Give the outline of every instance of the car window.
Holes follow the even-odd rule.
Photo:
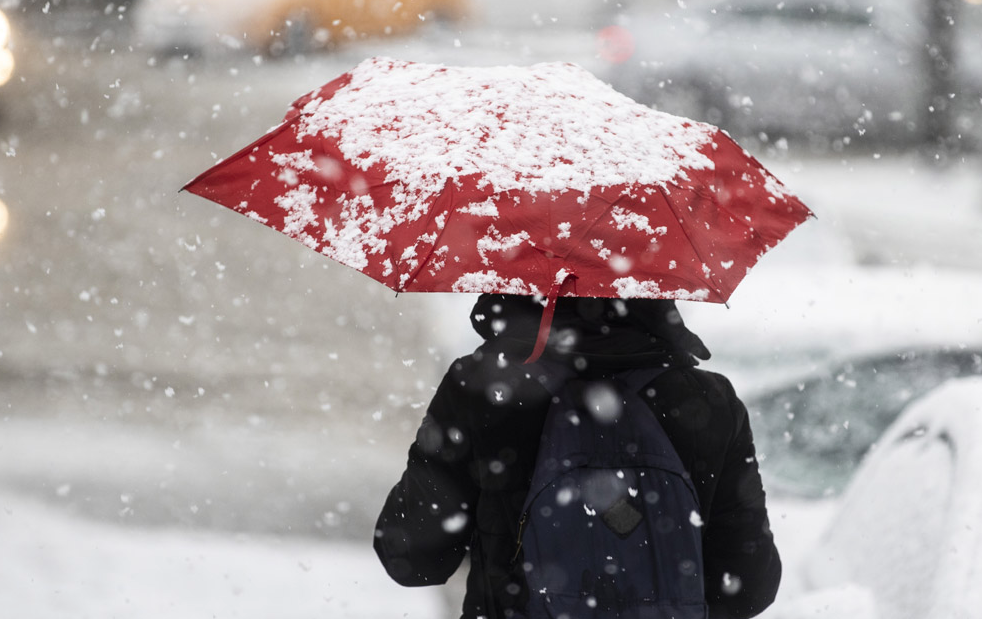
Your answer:
[[[751,2],[727,1],[712,3],[708,8],[709,13],[729,19],[736,17],[754,20],[774,20],[831,25],[871,26],[871,12],[864,3],[851,2],[847,0],[778,0],[762,2],[756,0]]]
[[[843,489],[861,460],[908,403],[949,379],[969,375],[982,375],[982,351],[966,351],[958,350],[903,353],[860,360],[787,387],[761,395],[747,403],[752,416],[761,466],[775,488],[806,496],[838,493]]]
[[[868,13],[825,3],[790,5],[779,2],[774,4],[734,7],[733,14],[744,18],[760,20],[769,19],[775,19],[808,23],[850,26],[867,27],[871,25],[871,19]]]

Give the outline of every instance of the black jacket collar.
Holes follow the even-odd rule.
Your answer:
[[[692,366],[698,363],[696,359],[708,359],[711,355],[700,339],[685,327],[673,301],[640,299],[631,300],[565,297],[558,300],[545,358],[572,364],[581,372],[587,369],[604,371],[647,366]],[[483,294],[478,300],[471,314],[472,326],[487,342],[480,349],[486,354],[504,354],[510,358],[524,358],[532,350],[542,314],[542,305],[532,297]]]

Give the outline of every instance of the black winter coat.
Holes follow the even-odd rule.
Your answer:
[[[482,295],[472,315],[472,324],[487,340],[475,353],[454,362],[437,390],[410,450],[406,471],[387,498],[376,527],[375,549],[391,578],[406,586],[443,584],[455,572],[469,549],[471,559],[462,619],[503,619],[522,609],[528,597],[520,561],[514,561],[519,533],[519,520],[528,489],[550,395],[543,386],[550,363],[522,364],[533,345],[542,309],[522,297]],[[701,508],[707,601],[712,619],[752,617],[772,603],[781,577],[781,564],[769,526],[747,411],[724,376],[696,369],[693,357],[709,358],[703,343],[684,327],[671,302],[560,299],[553,322],[553,336],[545,356],[551,361],[571,364],[583,378],[594,379],[632,368],[669,367],[641,392],[657,415],[696,486]]]

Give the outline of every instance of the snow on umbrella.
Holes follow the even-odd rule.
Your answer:
[[[185,189],[233,209],[379,281],[397,291],[464,292],[540,295],[548,299],[535,357],[542,351],[556,296],[681,299],[724,303],[757,260],[812,213],[758,162],[717,127],[652,110],[629,99],[574,64],[546,63],[525,67],[455,67],[372,58],[295,102],[279,125],[252,144],[198,176]]]

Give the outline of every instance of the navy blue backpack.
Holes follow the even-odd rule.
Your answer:
[[[639,394],[663,369],[631,370],[604,381],[586,382],[564,376],[552,390],[552,404],[547,414],[533,476],[522,517],[519,551],[529,589],[527,619],[704,619],[707,615],[703,578],[702,548],[698,498],[675,450],[656,417]]]

